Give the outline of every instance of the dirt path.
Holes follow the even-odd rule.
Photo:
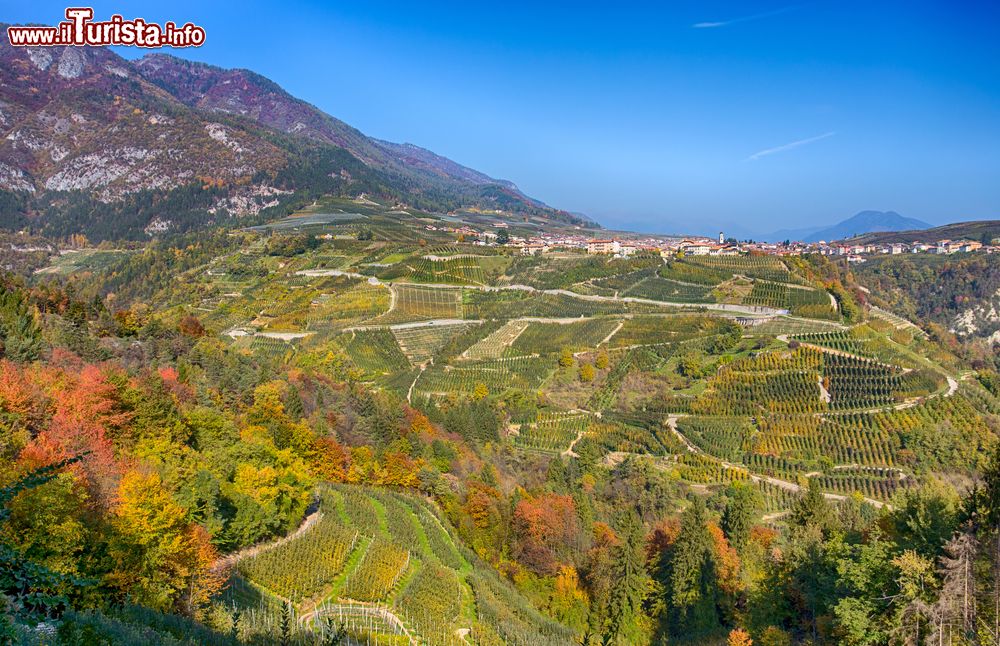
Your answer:
[[[944,396],[945,397],[949,397],[954,395],[958,388],[958,382],[954,378],[949,375],[945,375],[948,383],[948,389]]]
[[[603,339],[598,343],[598,347],[607,343],[621,330],[624,325],[625,321],[621,320],[613,330]]]
[[[832,399],[830,392],[826,388],[823,383],[822,376],[818,374],[817,377],[818,381],[818,385],[820,392],[820,400],[828,404],[831,403]]]
[[[757,315],[788,315],[790,310],[758,306],[754,306],[718,303],[685,303],[633,297],[586,295],[580,294],[564,289],[541,289],[526,285],[516,284],[500,286],[439,284],[429,283],[410,283],[403,281],[394,281],[392,285],[414,285],[424,287],[446,289],[473,289],[484,291],[516,290],[555,295],[561,295],[582,300],[597,302],[627,302],[667,307],[699,309]],[[301,270],[294,273],[298,275],[314,277],[329,276],[344,276],[367,280],[370,284],[377,285],[383,283],[377,278],[340,270],[326,269],[324,270]],[[394,302],[391,296],[390,311]]]
[[[301,536],[311,529],[323,516],[322,511],[318,510],[306,517],[295,531],[273,541],[252,546],[218,559],[211,567],[215,570],[223,570],[228,569],[237,564],[241,560],[252,557],[271,550],[291,541]]]
[[[416,384],[420,377],[426,369],[428,364],[433,364],[433,358],[430,361],[420,365],[420,370],[414,379],[409,388],[407,394],[407,402],[412,404],[412,394]]]
[[[571,442],[566,450],[561,453],[562,456],[567,457],[579,457],[574,451],[575,445],[581,440],[585,433],[583,430],[579,430],[575,438]]]

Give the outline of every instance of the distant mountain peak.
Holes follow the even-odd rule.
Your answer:
[[[917,219],[905,217],[894,211],[864,210],[835,225],[815,231],[804,237],[804,242],[811,242],[839,240],[867,233],[886,231],[899,231],[930,228],[930,224]]]

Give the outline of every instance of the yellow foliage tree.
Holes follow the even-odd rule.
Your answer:
[[[211,568],[216,555],[206,531],[186,521],[186,512],[163,487],[159,475],[131,471],[122,478],[118,491],[118,501],[112,523],[115,534],[110,545],[110,556],[115,568],[109,576],[110,583],[128,594],[135,602],[163,611],[182,611],[194,614],[221,588],[222,580]]]

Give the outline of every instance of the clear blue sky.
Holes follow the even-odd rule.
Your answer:
[[[606,225],[656,231],[711,231],[723,227],[737,234],[834,222],[865,209],[892,210],[933,223],[1000,216],[1000,10],[995,2],[889,2],[821,0],[796,4],[781,2],[534,3],[338,2],[261,2],[225,3],[176,1],[170,2],[94,2],[98,19],[116,12],[157,21],[193,21],[207,28],[207,45],[178,55],[228,67],[249,67],[368,134],[388,140],[415,143],[497,177],[506,178],[553,206],[590,214]],[[3,2],[3,21],[55,23],[62,16],[65,2]]]

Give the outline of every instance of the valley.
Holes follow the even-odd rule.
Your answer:
[[[0,646],[997,646],[1000,642],[1000,222],[997,218],[996,42],[988,8],[871,6],[638,3],[604,6],[339,3],[143,6],[144,19],[114,15],[108,28],[141,23],[201,39],[153,49],[27,44],[30,33],[68,36],[78,23],[42,24],[96,13],[41,1],[9,5],[0,42]]]
[[[503,553],[478,545],[476,523],[466,528],[475,491],[541,477],[579,507],[578,483],[614,481],[637,469],[675,491],[655,504],[688,498],[723,501],[741,486],[755,492],[754,522],[781,531],[805,498],[819,494],[830,506],[873,516],[901,513],[909,498],[945,474],[956,481],[967,479],[995,442],[993,415],[1000,403],[916,324],[884,310],[843,303],[864,293],[830,287],[828,261],[769,256],[671,257],[641,251],[628,257],[594,256],[569,247],[526,258],[518,249],[447,237],[446,227],[426,228],[427,219],[385,218],[388,204],[331,201],[321,211],[361,207],[365,216],[294,215],[274,224],[224,232],[180,272],[156,273],[160,251],[84,250],[55,256],[32,275],[39,286],[57,276],[81,296],[109,298],[110,276],[137,270],[160,279],[128,285],[117,297],[133,304],[115,314],[119,337],[126,322],[199,331],[182,364],[189,383],[204,351],[234,357],[284,392],[293,387],[312,400],[302,422],[331,428],[325,459],[311,468],[320,477],[299,482],[297,495],[311,498],[310,512],[286,517],[298,529],[233,553],[213,566],[226,580],[213,604],[230,612],[243,640],[288,631],[302,639],[340,629],[362,644],[573,643],[584,626],[534,608],[539,599],[518,577],[544,575],[550,566],[529,565],[511,580],[493,570]],[[326,413],[332,386],[395,407],[397,402],[447,433],[430,443],[382,426],[362,428]],[[488,482],[446,483],[457,462],[437,458],[458,449],[487,461]],[[554,472],[586,473],[576,484],[556,484]],[[105,344],[97,357],[120,353]]]

